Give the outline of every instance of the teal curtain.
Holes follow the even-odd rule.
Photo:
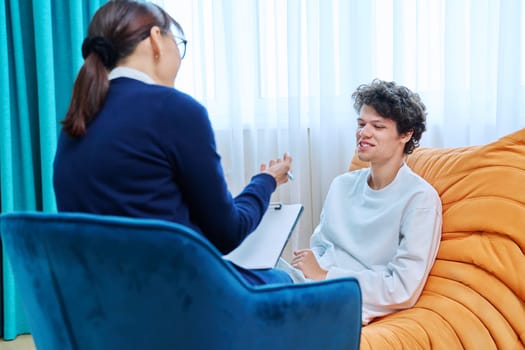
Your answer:
[[[52,164],[60,126],[59,122],[64,116],[68,106],[72,87],[76,74],[82,63],[81,46],[90,19],[95,12],[106,0],[0,0],[0,213],[27,210],[51,212],[56,211],[52,180]],[[23,307],[17,295],[16,286],[5,252],[2,256],[3,288],[3,339],[10,340],[23,333],[30,333]]]

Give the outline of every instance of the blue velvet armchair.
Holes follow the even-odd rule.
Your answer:
[[[296,285],[249,286],[208,241],[184,226],[161,221],[81,214],[47,214],[34,212],[4,214],[0,216],[0,231],[26,313],[37,350],[76,349],[252,349],[276,350],[281,349],[355,349],[359,347],[361,327],[361,295],[357,281],[351,278]]]

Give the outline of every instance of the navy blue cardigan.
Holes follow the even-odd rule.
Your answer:
[[[118,78],[111,81],[107,97],[100,112],[88,126],[86,135],[74,139],[61,132],[54,162],[53,182],[59,211],[96,213],[100,214],[163,219],[189,226],[206,237],[224,254],[234,249],[257,226],[269,203],[270,197],[276,186],[275,178],[266,174],[256,175],[238,196],[233,197],[227,187],[216,146],[213,131],[205,108],[191,97],[175,89],[146,83],[128,78]]]

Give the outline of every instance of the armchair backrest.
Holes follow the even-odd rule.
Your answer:
[[[277,285],[254,288],[249,286],[210,243],[192,230],[180,225],[160,221],[82,214],[11,213],[0,216],[0,231],[36,346],[39,350],[54,349],[285,349],[302,345],[312,348],[352,349],[358,347],[361,327],[361,303],[359,287],[356,280],[350,279],[300,285]]]

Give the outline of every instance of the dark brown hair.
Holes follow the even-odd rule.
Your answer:
[[[398,134],[404,134],[410,131],[413,132],[411,139],[405,144],[404,153],[409,154],[419,146],[419,141],[423,133],[426,129],[426,108],[418,94],[413,92],[406,87],[398,85],[394,82],[389,82],[375,79],[369,84],[360,85],[352,95],[354,102],[354,108],[358,114],[363,105],[372,106],[382,117],[390,119],[396,122]]]
[[[169,32],[172,24],[183,36],[183,31],[179,24],[160,7],[152,3],[129,0],[113,0],[98,9],[91,21],[88,28],[88,34],[82,45],[82,54],[85,60],[75,80],[71,101],[65,118],[62,122],[64,131],[72,137],[82,136],[86,131],[87,126],[94,118],[99,111],[106,97],[109,88],[108,71],[114,68],[120,59],[129,56],[140,42],[148,37],[153,26],[158,26],[164,34]]]

